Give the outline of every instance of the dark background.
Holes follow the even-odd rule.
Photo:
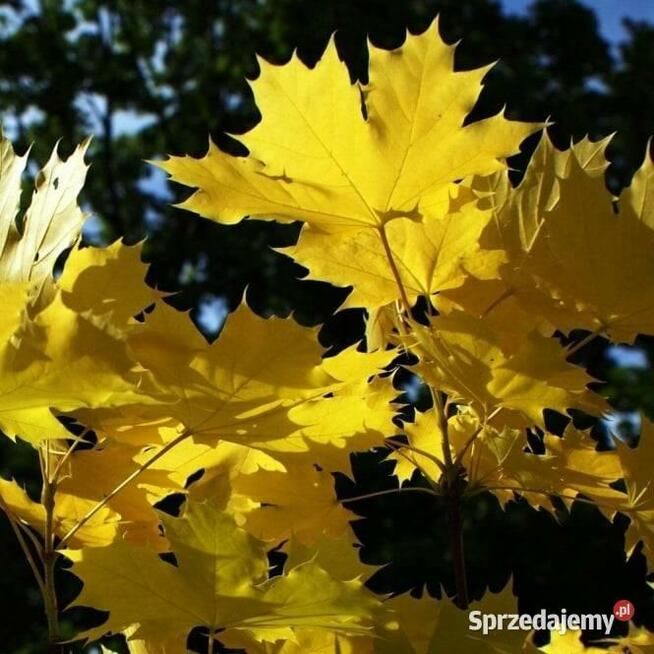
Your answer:
[[[394,48],[402,42],[406,28],[422,32],[439,12],[443,36],[450,42],[464,38],[456,56],[461,69],[501,59],[490,75],[475,117],[496,113],[506,102],[509,118],[556,121],[550,133],[560,147],[587,134],[596,139],[617,131],[610,152],[609,186],[617,192],[643,160],[647,140],[654,131],[654,26],[626,18],[619,45],[607,43],[592,9],[573,0],[537,0],[518,15],[509,15],[496,0],[388,1],[217,0],[13,1],[0,4],[0,111],[6,131],[21,152],[34,141],[33,160],[43,163],[58,138],[64,155],[88,133],[96,133],[89,157],[93,164],[82,200],[92,215],[84,234],[88,243],[107,243],[121,236],[131,243],[147,237],[143,251],[151,265],[150,284],[177,292],[175,306],[193,309],[193,316],[209,337],[215,336],[225,311],[236,307],[247,285],[250,304],[261,315],[294,313],[305,324],[327,323],[320,335],[325,345],[344,345],[361,337],[362,315],[352,310],[332,316],[345,294],[322,283],[301,281],[303,270],[270,248],[293,243],[298,227],[254,222],[224,228],[169,206],[184,195],[144,162],[170,153],[204,155],[209,135],[227,150],[234,147],[222,134],[244,131],[258,120],[246,78],[257,75],[255,53],[281,64],[295,47],[308,65],[317,61],[332,31],[353,78],[366,80],[366,35],[377,45]],[[636,621],[654,630],[654,597],[646,581],[646,564],[639,550],[627,561],[623,551],[626,520],[606,521],[590,506],[578,504],[553,516],[514,502],[503,512],[492,497],[481,496],[466,507],[465,540],[472,597],[479,598],[487,586],[499,590],[512,575],[522,611],[566,608],[572,612],[608,612],[617,599],[628,598],[636,605]],[[357,503],[362,519],[354,527],[363,544],[362,560],[385,566],[369,583],[378,592],[416,591],[426,585],[430,593],[454,592],[445,514],[437,502],[418,493]],[[637,434],[636,410],[654,416],[654,389],[649,361],[654,347],[644,338],[635,350],[609,348],[599,339],[581,351],[579,359],[605,384],[602,388],[619,412],[614,423],[628,439]],[[44,622],[39,596],[5,519],[0,515],[0,652],[28,654],[43,651]],[[375,453],[354,457],[356,483],[337,478],[339,492],[347,496],[393,486],[390,467]],[[32,450],[0,440],[0,473],[33,483],[37,471]],[[607,445],[606,425],[595,424],[595,434]],[[61,584],[69,598],[75,589],[65,574]],[[77,614],[65,621],[68,629],[85,617]],[[524,165],[524,155],[512,163],[517,169]]]

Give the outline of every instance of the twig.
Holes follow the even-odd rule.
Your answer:
[[[3,507],[13,531],[15,534],[22,550],[33,573],[40,590],[43,597],[45,597],[45,588],[43,578],[30,549],[14,517],[8,512],[7,508]]]

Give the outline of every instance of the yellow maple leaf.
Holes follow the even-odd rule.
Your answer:
[[[375,654],[437,654],[441,652],[464,652],[472,654],[513,654],[521,651],[525,640],[525,632],[500,630],[492,631],[485,635],[470,629],[469,613],[474,610],[495,614],[517,613],[517,599],[513,594],[509,583],[500,593],[487,592],[480,601],[473,601],[466,610],[459,609],[448,597],[437,600],[425,594],[419,599],[406,594],[391,598],[384,605],[394,613],[378,629],[375,645]]]
[[[398,479],[400,484],[411,479],[414,471],[418,470],[428,479],[437,483],[441,476],[444,456],[443,451],[444,440],[438,419],[434,411],[424,413],[416,412],[415,419],[413,423],[405,423],[402,430],[406,435],[409,448],[398,448],[387,457],[395,463],[394,474]],[[450,446],[453,440],[448,427]]]
[[[617,441],[617,452],[620,462],[627,493],[626,498],[615,503],[616,510],[622,510],[631,520],[625,536],[625,543],[627,552],[631,553],[640,539],[643,543],[645,556],[651,566],[654,561],[654,481],[652,477],[652,463],[654,459],[654,425],[648,420],[643,419],[639,443],[635,448],[631,448],[623,443]]]
[[[336,537],[344,533],[348,528],[348,522],[356,517],[341,505],[335,496],[333,476],[327,472],[318,470],[309,463],[302,464],[287,464],[285,472],[261,470],[249,475],[242,475],[234,480],[234,489],[262,505],[246,515],[245,528],[258,538],[267,541],[282,541],[292,536],[304,544],[310,544],[323,535]]]
[[[559,497],[568,508],[579,495],[594,500],[607,517],[611,518],[614,513],[613,504],[624,500],[624,494],[610,487],[623,476],[617,455],[612,451],[598,451],[596,442],[586,434],[568,425],[562,437],[545,433],[543,440],[545,452],[539,455],[526,450],[526,437],[515,430],[505,430],[502,434],[486,429],[471,450],[471,457],[479,460],[474,464],[480,471],[476,483],[491,490],[505,503],[517,493],[526,498],[533,506],[552,509],[551,496]]]
[[[399,284],[412,305],[421,294],[430,298],[438,292],[458,287],[464,282],[470,269],[474,269],[477,276],[498,277],[497,268],[503,259],[502,254],[479,249],[478,239],[493,214],[489,211],[481,211],[471,202],[462,206],[459,211],[450,211],[443,215],[426,215],[421,221],[399,218],[389,223],[385,229],[386,245],[372,229],[350,229],[334,234],[326,234],[305,225],[297,244],[280,250],[310,270],[309,278],[327,281],[338,286],[352,286],[353,290],[345,301],[343,307],[363,307],[371,311],[402,298]]]
[[[107,316],[113,326],[125,328],[131,318],[156,301],[163,295],[143,283],[148,267],[141,260],[141,245],[128,246],[117,240],[116,242],[104,248],[88,247],[75,249],[70,253],[61,276],[57,281],[57,285],[62,291],[63,300],[66,305],[79,313],[88,311],[99,317]]]
[[[654,310],[645,289],[654,284],[650,255],[654,242],[653,190],[654,165],[648,155],[632,182],[616,202],[605,186],[604,177],[606,140],[596,143],[585,141],[563,152],[558,152],[547,138],[543,138],[520,186],[514,192],[507,188],[508,182],[490,198],[497,218],[486,240],[486,247],[505,249],[509,259],[501,271],[509,290],[507,295],[514,293],[527,309],[546,319],[553,326],[565,331],[581,328],[604,334],[615,340],[632,342],[638,333],[654,333]],[[593,234],[592,248],[587,248],[589,232]]]
[[[78,239],[84,216],[77,203],[77,197],[84,183],[88,166],[83,161],[89,142],[87,138],[66,161],[61,161],[55,148],[49,160],[36,177],[36,187],[30,204],[19,226],[16,222],[21,192],[21,177],[27,162],[27,155],[17,157],[10,142],[3,137],[0,141],[0,192],[3,199],[0,215],[0,280],[4,282],[30,282],[37,285],[52,275],[54,264],[60,254]]]
[[[498,422],[515,427],[535,425],[544,427],[543,408],[549,408],[564,413],[569,408],[577,408],[597,413],[603,410],[604,404],[600,397],[588,392],[585,386],[593,380],[581,369],[567,362],[564,351],[555,339],[531,332],[513,353],[505,353],[502,349],[501,335],[484,321],[460,312],[432,319],[430,328],[415,326],[417,344],[413,349],[423,359],[416,369],[428,383],[451,394],[454,401],[466,404],[474,410],[480,421],[484,422],[501,411]]]
[[[10,481],[0,478],[0,505],[5,512],[24,523],[32,526],[45,524],[45,509],[41,504],[32,500],[24,489],[14,481]]]
[[[0,353],[0,429],[11,438],[19,436],[34,445],[45,439],[66,438],[71,435],[54,416],[52,411],[67,412],[83,407],[108,407],[139,402],[148,403],[148,397],[139,388],[143,375],[134,370],[134,363],[129,357],[123,338],[88,316],[69,309],[63,302],[60,294],[55,294],[29,324],[29,330],[22,334],[17,347],[7,345]]]
[[[55,505],[65,496],[85,507],[83,513],[103,499],[123,480],[139,468],[139,449],[109,440],[92,449],[76,451],[68,458],[68,463],[62,470],[63,474],[58,484]],[[183,491],[184,484],[171,478],[167,471],[151,468],[143,471],[135,481],[109,500],[106,505],[114,517],[116,524],[116,535],[104,544],[111,542],[118,537],[125,541],[138,544],[145,543],[159,549],[165,546],[159,530],[159,516],[152,506],[169,494]],[[58,528],[58,533],[63,536],[77,521],[67,517]],[[85,544],[83,539],[78,535],[78,542]]]
[[[397,216],[418,217],[423,210],[447,201],[447,186],[467,176],[488,174],[506,167],[503,159],[517,152],[522,140],[541,126],[505,120],[502,114],[464,126],[463,122],[474,106],[489,67],[460,72],[454,72],[454,48],[441,40],[436,22],[425,34],[409,36],[402,47],[389,51],[370,46],[369,82],[366,86],[352,85],[345,65],[339,59],[333,39],[315,68],[306,68],[295,55],[285,66],[275,66],[260,60],[261,74],[251,85],[263,120],[240,138],[251,154],[246,158],[231,157],[212,146],[203,159],[172,157],[160,165],[178,182],[199,190],[181,206],[217,221],[231,224],[248,217],[284,220],[301,220],[328,231],[351,227],[380,227]]]
[[[70,434],[53,415],[53,411],[66,412],[82,407],[113,406],[123,403],[148,401],[138,390],[142,377],[133,372],[134,363],[128,356],[122,334],[113,329],[112,320],[121,320],[134,304],[125,302],[116,315],[116,296],[111,300],[103,293],[110,285],[103,264],[118,256],[127,276],[132,274],[121,245],[105,250],[86,249],[74,251],[58,287],[51,276],[54,260],[78,237],[82,216],[75,200],[87,173],[83,158],[86,142],[65,162],[60,161],[55,152],[37,182],[37,189],[20,232],[13,222],[15,210],[10,206],[19,190],[20,175],[15,171],[24,167],[25,161],[16,162],[11,145],[2,140],[0,152],[7,167],[0,175],[0,185],[7,184],[8,199],[0,219],[0,231],[5,230],[3,248],[0,253],[0,277],[3,281],[0,299],[6,308],[0,321],[0,428],[11,438],[19,436],[33,444],[47,438],[67,438]],[[112,284],[124,287],[114,269],[110,274]],[[144,299],[144,294],[131,290],[132,294]],[[150,298],[153,292],[145,287]],[[75,295],[69,292],[75,286]]]
[[[366,382],[394,358],[395,352],[361,353],[349,349],[335,357],[323,359],[323,347],[318,343],[316,330],[302,327],[291,319],[260,319],[244,304],[228,318],[219,338],[212,344],[208,344],[185,315],[161,304],[130,334],[128,341],[135,358],[152,373],[167,401],[152,409],[151,418],[173,417],[197,441],[212,442],[221,439],[275,452],[308,452],[310,443],[320,448],[320,456],[336,458],[342,466],[351,449],[344,444],[351,439],[360,443],[359,434],[372,444],[367,435],[373,433],[375,444],[384,438],[375,427],[383,420],[389,422],[393,414],[392,406],[378,412],[379,407],[397,394],[389,383],[372,394]]]
[[[287,554],[286,568],[290,569],[309,561],[314,561],[334,578],[345,581],[356,578],[368,579],[376,569],[374,566],[365,565],[360,561],[359,550],[360,545],[356,541],[352,529],[348,529],[345,533],[336,538],[321,536],[312,545],[305,545],[295,538],[291,538],[284,545],[283,549]]]
[[[475,177],[464,181],[461,186],[480,198],[479,205],[482,210],[491,210],[493,218],[480,237],[481,252],[496,258],[499,268],[499,275],[483,275],[472,269],[461,286],[443,290],[436,302],[439,311],[449,313],[456,308],[481,318],[501,334],[504,350],[513,349],[529,332],[537,330],[547,337],[555,330],[557,323],[552,314],[554,310],[560,313],[560,296],[551,297],[547,288],[529,272],[528,261],[534,248],[546,227],[547,213],[560,201],[560,178],[568,178],[573,159],[582,167],[587,175],[594,178],[601,178],[608,164],[605,157],[605,151],[610,139],[593,142],[586,138],[564,151],[556,150],[545,132],[519,185],[514,189],[505,170],[485,178]]]
[[[73,562],[72,571],[85,583],[75,605],[88,605],[110,611],[107,623],[84,634],[87,638],[96,638],[110,631],[117,632],[132,628],[131,637],[153,646],[178,651],[184,647],[188,634],[196,625],[208,628],[211,634],[221,629],[246,631],[259,641],[275,641],[281,638],[293,640],[294,628],[315,628],[347,634],[363,633],[378,602],[363,589],[360,582],[333,580],[314,563],[304,564],[279,577],[266,581],[268,566],[265,546],[237,527],[232,518],[208,503],[188,502],[181,518],[161,517],[176,560],[176,567],[164,562],[151,550],[115,543],[108,547],[64,552]]]
[[[41,503],[33,501],[17,483],[0,479],[0,506],[9,516],[25,525],[28,525],[41,535],[45,533],[46,515],[45,507]],[[103,508],[89,522],[79,529],[73,540],[74,546],[104,546],[112,542],[117,536],[121,517],[109,508]],[[56,496],[53,518],[53,530],[59,536],[63,536],[73,524],[77,522],[89,508],[98,502],[85,500],[61,492]]]
[[[210,481],[216,476],[227,477],[232,480],[241,475],[252,475],[260,470],[273,471],[285,471],[284,465],[265,452],[235,443],[221,441],[213,445],[185,440],[167,452],[153,465],[153,469],[166,471],[170,478],[182,485],[193,475],[202,469],[204,472],[202,478],[192,486],[195,492],[198,487]],[[152,448],[148,448],[135,458],[143,463],[157,451]],[[178,428],[174,433],[180,433]]]

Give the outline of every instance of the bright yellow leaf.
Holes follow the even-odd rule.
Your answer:
[[[69,307],[78,312],[89,311],[98,316],[107,316],[111,323],[117,327],[125,327],[130,319],[160,298],[161,294],[147,286],[144,281],[148,266],[141,261],[141,245],[127,246],[117,241],[106,248],[87,247],[73,249],[66,262],[63,273],[56,284],[62,289],[63,302]]]
[[[482,320],[459,312],[453,312],[449,315],[434,318],[429,329],[416,326],[418,344],[415,350],[423,360],[417,369],[425,380],[436,388],[450,393],[454,399],[470,406],[482,422],[501,411],[498,423],[513,426],[543,425],[543,408],[549,408],[564,413],[569,408],[577,408],[598,413],[605,407],[600,397],[590,393],[585,386],[593,380],[583,370],[567,362],[565,352],[555,339],[544,337],[537,333],[529,334],[514,353],[506,354],[502,351],[502,337]]]
[[[331,474],[317,469],[309,463],[286,466],[287,470],[283,472],[279,471],[260,470],[252,474],[239,476],[234,482],[235,490],[263,505],[246,515],[245,528],[259,539],[267,541],[281,541],[293,537],[303,544],[311,544],[322,536],[338,537],[348,529],[349,521],[355,518],[354,514],[344,508],[337,499],[334,489],[334,480]]]
[[[73,561],[72,572],[82,579],[84,586],[75,604],[92,606],[109,611],[108,622],[84,635],[94,639],[110,631],[117,632],[132,628],[131,637],[155,648],[169,648],[174,652],[184,647],[188,633],[196,626],[208,628],[212,634],[220,629],[246,631],[257,640],[273,642],[281,638],[293,638],[293,629],[314,628],[349,634],[362,633],[378,602],[364,590],[359,582],[333,580],[315,564],[308,563],[266,582],[268,566],[265,546],[235,525],[232,518],[206,502],[201,504],[190,502],[181,518],[162,517],[166,534],[176,558],[177,566],[164,562],[151,550],[114,542],[110,547],[68,551],[66,555]]]
[[[90,140],[85,140],[67,160],[60,160],[56,148],[52,153],[50,159],[36,177],[36,187],[29,207],[23,217],[19,228],[15,221],[19,206],[21,177],[27,161],[27,155],[17,158],[9,141],[3,138],[0,142],[0,192],[3,199],[0,209],[0,280],[4,282],[30,282],[37,285],[52,275],[55,262],[60,254],[78,239],[84,216],[77,203],[77,197],[84,183],[88,167],[83,160]]]
[[[338,286],[353,286],[352,290],[343,307],[362,307],[372,310],[403,299],[396,275],[410,304],[414,304],[419,295],[430,297],[441,291],[458,287],[465,281],[469,269],[474,269],[478,275],[497,277],[501,258],[494,253],[479,250],[478,243],[480,235],[492,216],[491,212],[478,210],[474,203],[467,203],[458,211],[452,211],[442,215],[427,215],[419,222],[402,217],[389,223],[385,230],[388,243],[388,251],[376,232],[368,229],[350,229],[328,235],[305,225],[297,244],[281,250],[309,270],[309,278],[327,281]],[[482,259],[487,269],[483,270]]]
[[[199,189],[181,206],[222,223],[235,223],[246,217],[304,221],[329,232],[347,227],[379,227],[399,216],[418,218],[424,210],[447,201],[447,186],[472,174],[483,175],[505,168],[505,158],[517,152],[522,140],[541,126],[505,120],[502,114],[463,126],[481,91],[481,82],[490,67],[454,73],[454,47],[441,41],[436,23],[422,35],[410,35],[402,47],[389,51],[370,46],[370,84],[360,87],[351,83],[345,65],[340,61],[333,39],[314,69],[306,68],[295,55],[286,65],[276,66],[260,60],[261,75],[251,84],[263,120],[239,139],[251,152],[248,158],[234,158],[212,146],[204,159],[172,157],[161,165],[178,182]]]

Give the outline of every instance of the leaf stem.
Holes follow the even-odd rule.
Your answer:
[[[449,441],[448,426],[447,418],[441,397],[439,392],[429,385],[429,389],[433,403],[433,409],[436,414],[438,424],[442,437],[442,445],[443,457],[445,464],[447,482],[449,482],[451,477],[455,472],[455,465],[452,457],[451,446]]]
[[[45,440],[45,455],[41,449],[43,477],[43,484],[41,496],[41,502],[45,510],[45,521],[43,555],[43,563],[44,573],[43,578],[44,592],[43,596],[48,627],[48,654],[58,654],[61,650],[59,645],[60,635],[57,598],[55,584],[55,569],[59,554],[55,548],[54,518],[56,486],[58,481],[51,473],[51,462],[50,440]]]
[[[459,464],[462,462],[465,455],[481,432],[483,431],[483,427],[479,426],[473,433],[466,442],[463,447],[456,455],[456,460]]]
[[[385,227],[383,224],[379,226],[378,231],[386,256],[401,297],[404,310],[410,319],[410,305],[407,294],[391,249]]]
[[[53,478],[58,481],[63,467],[75,450],[79,442],[83,441],[83,435],[74,440],[63,455],[59,460],[53,474]]]
[[[428,455],[431,460],[436,461],[442,472],[448,505],[448,514],[450,527],[451,543],[453,554],[457,601],[458,607],[465,609],[468,605],[467,583],[465,565],[463,543],[463,524],[461,511],[462,497],[462,484],[465,483],[460,475],[462,468],[459,463],[453,460],[449,439],[447,413],[440,396],[439,392],[429,385],[430,392],[442,437],[443,462],[439,461],[432,455]],[[378,229],[384,250],[400,294],[407,321],[411,321],[410,303],[389,243],[385,227],[382,223]],[[421,490],[437,496],[437,492],[432,489],[410,488],[408,490]],[[381,492],[358,498],[373,497],[387,492]],[[402,315],[399,319],[402,325]]]
[[[485,318],[498,306],[507,299],[511,297],[515,294],[514,290],[508,287],[505,291],[494,300],[491,303],[483,312],[481,315],[481,318]]]
[[[566,358],[568,358],[596,338],[596,337],[601,335],[603,331],[603,328],[598,328],[598,329],[588,334],[582,339],[571,347],[566,351]]]
[[[409,444],[396,441],[392,437],[385,440],[385,444],[390,444],[393,449],[405,449],[425,457],[437,465],[442,474],[445,472],[445,467],[442,461],[441,461],[433,454]]]
[[[435,496],[439,496],[437,492],[430,488],[416,487],[397,487],[399,488],[387,489],[353,497],[349,498],[345,498],[340,500],[341,503],[348,503],[397,493],[406,492],[420,492]]]

